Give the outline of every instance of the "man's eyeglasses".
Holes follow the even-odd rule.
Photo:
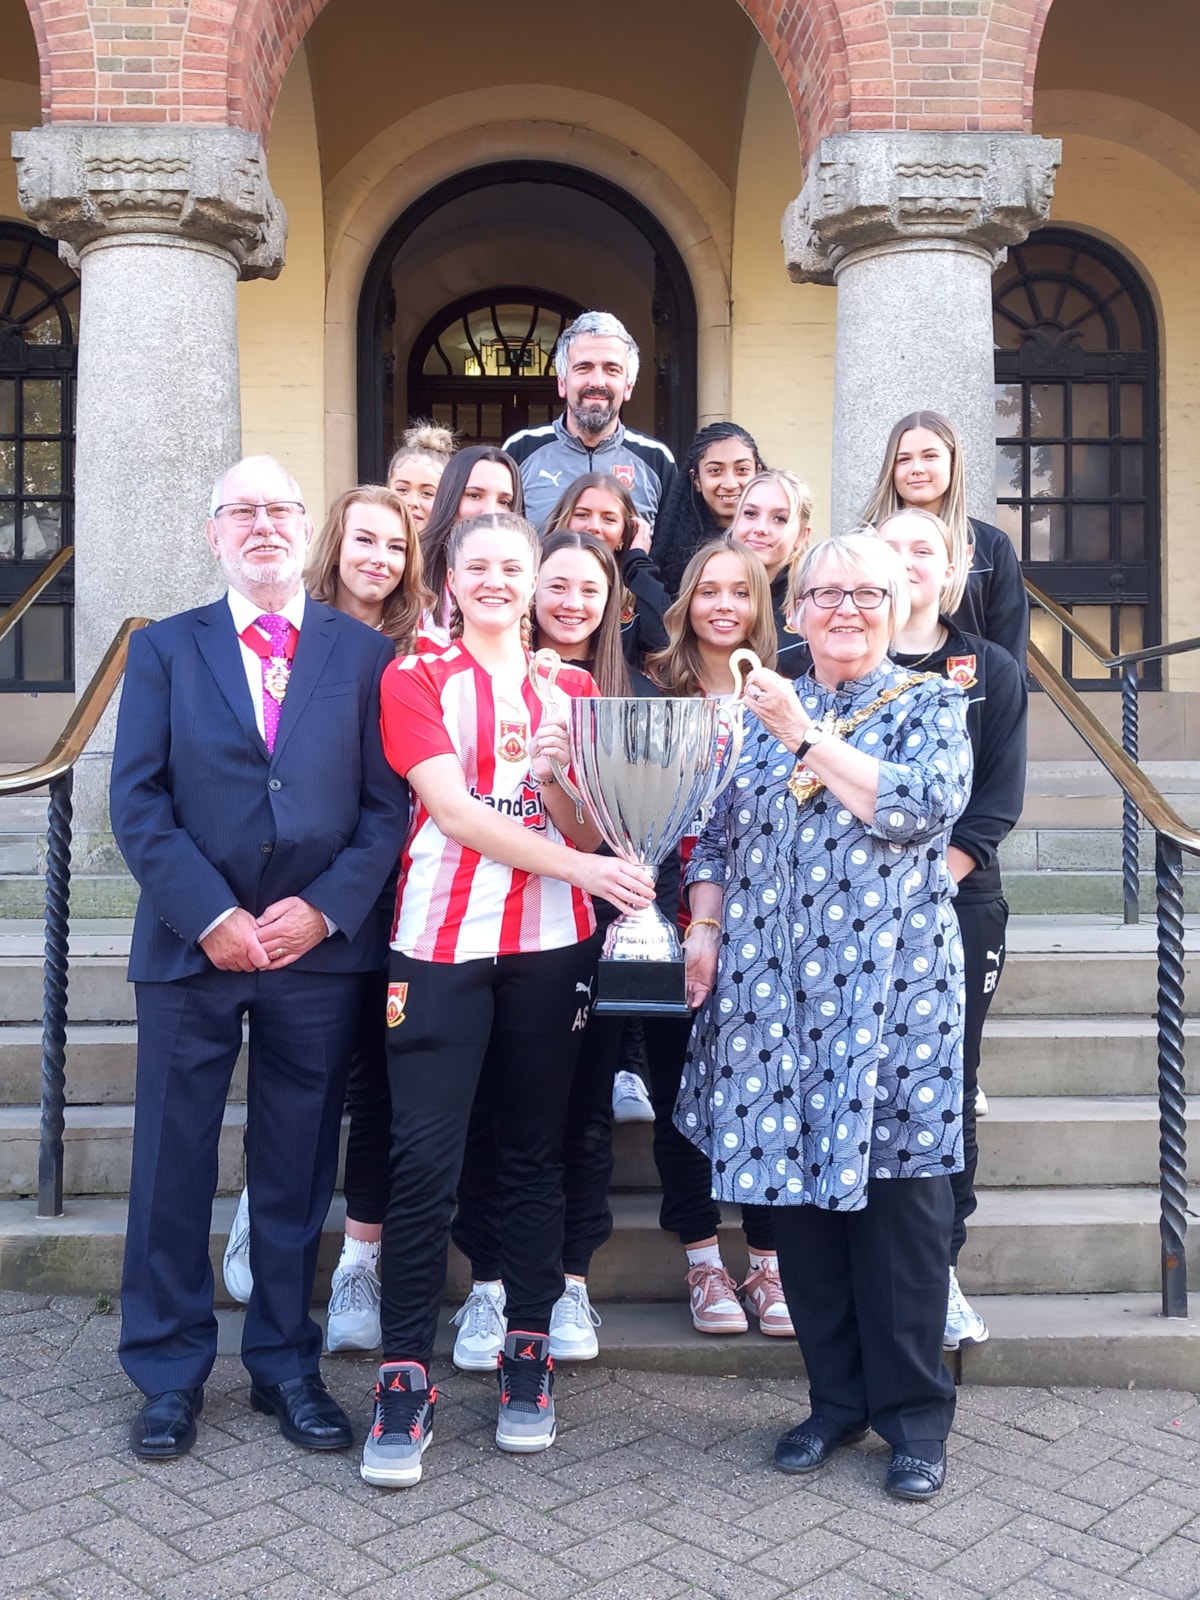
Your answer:
[[[260,510],[265,512],[269,520],[274,524],[282,524],[294,517],[304,513],[304,505],[299,502],[280,502],[265,503],[229,503],[217,506],[213,516],[226,515],[237,525],[251,525],[255,521]]]
[[[824,610],[835,610],[848,598],[859,611],[877,610],[888,597],[888,589],[874,586],[862,586],[852,589],[829,586],[810,588],[801,596],[802,600],[812,600],[817,607]]]

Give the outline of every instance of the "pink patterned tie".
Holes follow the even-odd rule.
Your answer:
[[[263,614],[256,619],[256,626],[270,639],[271,657],[262,656],[264,737],[268,751],[273,753],[279,724],[282,702],[286,689],[291,666],[291,653],[288,648],[292,633],[292,625],[285,616],[275,614]]]

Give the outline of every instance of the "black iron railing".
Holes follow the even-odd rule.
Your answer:
[[[1184,947],[1183,852],[1200,856],[1200,834],[1183,821],[1137,765],[1137,662],[1200,647],[1200,638],[1113,657],[1062,609],[1027,581],[1029,595],[1104,665],[1122,672],[1123,713],[1120,745],[1038,647],[1030,643],[1027,659],[1032,675],[1120,786],[1123,797],[1123,868],[1126,923],[1138,921],[1138,816],[1143,817],[1156,834],[1157,1003],[1156,1008],[1159,1116],[1161,1281],[1163,1316],[1188,1316],[1186,1244],[1187,1224]]]
[[[24,794],[49,786],[46,870],[40,1124],[37,1217],[56,1218],[63,1214],[63,1147],[69,958],[69,916],[74,766],[103,715],[123,675],[130,634],[147,625],[149,619],[132,618],[123,623],[50,753],[34,766],[0,776],[0,795]],[[69,546],[53,560],[0,619],[1,641],[74,553]]]

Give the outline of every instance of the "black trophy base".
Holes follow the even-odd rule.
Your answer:
[[[686,1001],[685,965],[683,961],[646,961],[601,958],[599,962],[597,996],[593,1009],[600,1014],[643,1015],[647,1014],[689,1016],[692,1012]]]

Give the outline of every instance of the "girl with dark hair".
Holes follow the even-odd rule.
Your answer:
[[[452,430],[421,418],[411,423],[388,465],[386,480],[388,487],[397,493],[407,506],[418,534],[423,530],[431,512],[441,478],[457,445]]]
[[[622,646],[628,663],[636,668],[647,653],[664,648],[667,640],[664,618],[670,600],[649,553],[650,537],[647,525],[637,514],[632,497],[625,486],[613,475],[590,471],[574,480],[553,507],[544,530],[547,535],[562,528],[588,533],[602,539],[618,558],[623,589],[620,617]]]
[[[1028,605],[1019,561],[1010,539],[1001,529],[967,515],[964,465],[961,442],[953,422],[934,411],[916,411],[900,419],[890,432],[880,473],[863,516],[864,523],[876,526],[885,518],[906,505],[935,513],[949,526],[954,539],[963,539],[971,552],[965,592],[952,620],[965,630],[999,644],[1013,656],[1021,672],[1025,673],[1029,626]]]
[[[422,633],[433,648],[445,648],[449,643],[449,597],[447,593],[447,543],[457,523],[485,514],[507,512],[523,518],[524,498],[519,468],[514,460],[503,451],[491,446],[469,446],[451,457],[442,476],[427,523],[420,534],[426,584],[436,598]]]
[[[656,519],[651,547],[663,583],[671,595],[677,593],[684,569],[700,545],[729,531],[743,488],[765,467],[751,434],[733,422],[716,422],[701,429],[694,439],[681,469]]]
[[[530,656],[523,637],[541,552],[537,531],[521,517],[495,513],[457,523],[444,549],[458,637],[445,652],[410,656],[383,674],[380,722],[387,759],[410,784],[414,800],[397,895],[387,999],[387,1054],[393,1111],[390,1194],[383,1235],[382,1363],[360,1470],[365,1481],[387,1488],[417,1483],[437,1398],[429,1377],[451,1221],[476,1087],[502,1112],[492,1119],[503,1264],[513,1324],[502,1351],[497,1444],[518,1454],[541,1451],[556,1439],[549,1315],[562,1290],[562,1135],[572,1074],[587,1019],[597,954],[591,894],[603,894],[625,911],[644,907],[654,894],[650,875],[634,863],[592,853],[601,840],[554,780],[551,760],[569,761],[565,724],[547,716],[529,678]],[[596,693],[590,674],[564,666],[557,685],[567,695]]]

